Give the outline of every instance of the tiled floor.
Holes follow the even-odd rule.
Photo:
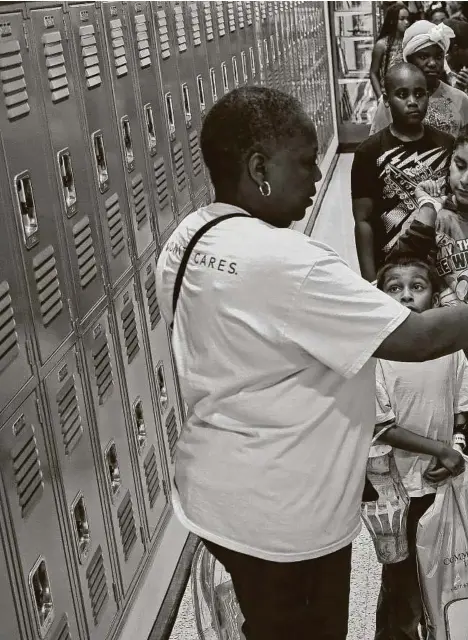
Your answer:
[[[358,266],[354,243],[354,236],[350,197],[350,174],[352,155],[347,154],[340,156],[321,208],[312,235],[321,241],[331,245],[357,272]],[[353,545],[353,561],[348,640],[372,640],[374,632],[374,615],[380,577],[380,566],[375,559],[372,542],[364,529]],[[190,582],[182,603],[177,621],[170,640],[199,640],[194,621],[190,586]]]

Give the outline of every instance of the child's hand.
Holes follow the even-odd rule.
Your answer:
[[[441,200],[444,194],[445,178],[440,178],[437,180],[426,180],[417,185],[415,192],[415,196],[419,209],[425,204],[431,204],[438,212],[442,206],[442,202]]]

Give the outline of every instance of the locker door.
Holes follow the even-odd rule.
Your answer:
[[[115,286],[128,272],[131,266],[128,225],[130,218],[125,189],[125,183],[120,155],[117,127],[113,115],[113,100],[108,67],[106,63],[105,43],[100,14],[94,3],[69,3],[67,16],[71,40],[74,44],[73,51],[74,75],[76,86],[80,88],[81,98],[84,114],[84,134],[87,140],[87,159],[93,175],[89,182],[94,185],[94,194],[97,201],[96,217],[100,222],[107,272],[111,287]]]
[[[176,225],[176,212],[173,175],[176,175],[176,167],[172,164],[167,125],[163,105],[163,100],[152,21],[151,8],[148,2],[128,3],[128,19],[133,36],[131,41],[134,52],[137,79],[135,90],[139,98],[140,121],[143,126],[144,138],[146,139],[145,154],[155,206],[157,225],[162,243],[172,232]],[[178,191],[178,205],[183,207],[190,199],[188,181],[182,189]]]
[[[35,392],[26,398],[0,429],[0,449],[2,457],[1,472],[14,534],[16,550],[27,595],[27,604],[34,627],[34,638],[59,637],[78,639],[79,637],[65,556],[61,538],[58,514],[51,482],[52,470],[49,466],[45,448],[43,428],[43,411]]]
[[[226,3],[227,17],[227,24],[230,38],[231,54],[230,61],[233,80],[233,89],[244,84],[242,72],[241,52],[240,31],[238,10],[236,6],[237,2],[230,1]]]
[[[272,11],[271,23],[272,25],[271,30],[270,43],[273,54],[273,62],[275,70],[277,89],[284,90],[284,78],[285,80],[283,65],[283,61],[281,55],[281,37],[279,19],[279,2],[274,2],[270,3],[272,7],[271,11]]]
[[[41,117],[40,99],[37,94],[35,73],[31,60],[31,50],[26,37],[29,21],[23,21],[22,12],[1,13],[2,25],[0,31],[0,77],[2,81],[3,99],[0,106],[0,126],[7,165],[9,188],[14,205],[6,214],[15,219],[17,241],[14,248],[21,257],[29,290],[40,362],[44,363],[72,333],[72,324],[65,286],[65,275],[64,256],[60,248],[58,228],[60,210],[55,187],[50,181],[47,160],[51,160],[47,146],[47,136]]]
[[[25,284],[20,276],[14,242],[15,229],[8,216],[4,213],[5,217],[2,232],[0,236],[0,383],[0,411],[8,404],[32,376],[31,359],[31,345],[27,327],[29,323],[29,312],[25,295]],[[9,191],[8,179],[4,164],[4,155],[0,152],[0,190],[2,201],[1,205],[3,212],[11,212],[13,208]]]
[[[126,434],[124,409],[118,380],[115,353],[110,334],[108,311],[105,311],[83,336],[83,344],[96,425],[101,448],[102,462],[106,480],[108,497],[111,505],[111,513],[124,591],[126,593],[137,571],[145,552],[142,540],[142,533],[136,501],[136,491],[133,478],[129,445]]]
[[[182,400],[178,395],[175,373],[168,334],[166,325],[160,314],[156,293],[155,269],[156,265],[156,256],[152,255],[139,271],[140,283],[144,300],[143,304],[145,313],[150,345],[159,415],[163,430],[166,458],[171,472],[169,476],[173,477],[173,467],[177,441],[183,423],[181,409]]]
[[[40,83],[52,150],[52,163],[61,205],[61,214],[71,267],[68,272],[72,281],[70,288],[74,290],[76,307],[79,320],[83,320],[104,296],[104,285],[96,219],[91,213],[94,208],[86,167],[85,149],[71,64],[69,42],[61,7],[38,9],[30,8],[31,39],[35,48],[35,71]]]
[[[256,59],[258,63],[258,76],[260,85],[267,85],[266,74],[266,70],[264,60],[264,47],[263,42],[265,31],[264,21],[261,14],[260,7],[260,2],[256,2],[254,5],[254,19],[256,39]]]
[[[227,22],[227,8],[226,3],[221,0],[217,0],[216,2],[212,2],[212,13],[215,18],[215,22],[218,41],[219,53],[219,61],[218,68],[221,74],[221,80],[223,95],[235,88],[231,60],[232,53],[229,32],[229,28]]]
[[[84,603],[89,640],[105,640],[117,612],[117,606],[114,596],[112,571],[98,484],[98,473],[95,467],[91,441],[90,429],[86,412],[77,351],[74,348],[63,358],[45,380],[49,411],[54,432],[60,468],[64,489],[72,541],[73,553],[79,575],[82,599]]]
[[[190,37],[191,48],[193,53],[194,64],[196,79],[196,86],[198,103],[200,112],[202,118],[214,103],[212,93],[210,89],[210,74],[207,49],[207,36],[205,22],[203,18],[203,10],[200,2],[189,2],[184,4],[187,15],[188,32]]]
[[[138,460],[138,466],[145,504],[145,511],[150,537],[151,539],[157,530],[167,505],[161,460],[159,449],[161,445],[153,409],[147,364],[142,332],[142,326],[138,301],[136,297],[136,283],[132,280],[115,300],[114,305],[118,329],[119,343],[130,407],[130,430]]]
[[[254,42],[251,13],[251,7],[250,10],[250,27],[248,26],[247,9],[246,5],[242,2],[236,2],[238,31],[239,73],[240,83],[245,85],[254,83],[249,57],[249,47],[254,46]]]
[[[1,625],[0,638],[3,640],[29,640],[30,636],[29,629],[26,633],[23,622],[20,628],[19,613],[17,605],[18,601],[18,595],[14,594],[14,590],[8,570],[4,544],[2,544],[2,537],[0,534],[0,615]],[[5,530],[5,526],[2,520],[2,515],[0,511],[0,533]]]
[[[279,19],[281,35],[282,51],[281,56],[282,60],[284,89],[283,90],[287,93],[292,94],[292,64],[290,46],[290,35],[288,26],[287,3],[283,1],[279,1]]]
[[[246,51],[248,59],[249,79],[252,84],[260,84],[260,79],[257,40],[256,29],[253,7],[251,2],[247,2],[244,7],[245,11],[246,27],[245,25],[246,43],[246,47],[248,47],[248,51]]]
[[[171,27],[170,3],[152,2],[154,32],[158,51],[166,124],[170,142],[172,165],[174,169],[174,188],[178,205],[179,217],[183,218],[191,209],[191,201],[193,197],[192,185],[189,174],[192,168],[192,161],[187,132],[188,116],[184,114],[184,106],[181,99],[181,89],[178,76],[176,49],[188,46],[184,34],[180,35],[180,42],[174,39]],[[197,176],[202,172],[202,165],[201,156],[198,147],[193,150],[195,154],[194,160],[200,163]]]
[[[130,209],[136,255],[140,257],[148,248],[155,238],[154,220],[150,210],[152,204],[148,188],[145,159],[145,148],[139,121],[132,76],[132,57],[129,40],[130,36],[126,22],[123,3],[107,3],[101,3],[106,36],[108,59],[111,70],[111,78],[114,96],[114,104],[118,127],[122,162],[124,167],[125,181]]]
[[[211,101],[213,105],[223,94],[223,88],[219,63],[220,55],[218,41],[217,30],[214,25],[213,10],[211,2],[207,1],[202,3],[203,18],[203,22],[205,29],[205,33],[207,57],[209,70],[209,91],[211,95]]]

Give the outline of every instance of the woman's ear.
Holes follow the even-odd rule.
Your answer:
[[[248,161],[248,172],[250,177],[255,183],[259,187],[264,183],[267,178],[266,175],[266,158],[262,153],[258,152],[253,152]]]
[[[432,295],[432,307],[435,308],[439,307],[440,305],[440,294],[437,292]]]

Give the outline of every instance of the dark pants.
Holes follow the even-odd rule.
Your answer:
[[[347,635],[351,561],[351,545],[334,553],[316,559],[290,563],[271,562],[232,551],[204,540],[207,549],[230,573],[235,591],[245,622],[242,630],[247,640],[345,640]]]
[[[416,533],[419,520],[433,503],[435,498],[435,493],[418,498],[411,498],[408,512],[407,529],[409,552],[409,557],[400,563],[383,565],[382,572],[382,583],[377,606],[375,640],[419,640],[418,624],[423,621],[423,608],[418,579],[416,549]]]

